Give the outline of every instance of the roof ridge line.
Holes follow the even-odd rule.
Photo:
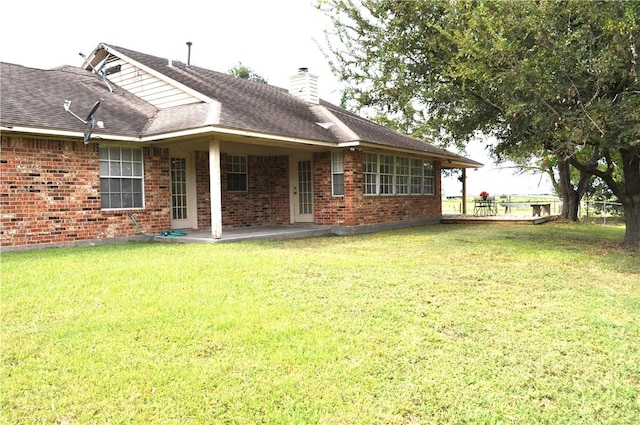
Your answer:
[[[347,140],[345,141],[352,141],[361,140],[360,136],[356,133],[346,124],[330,111],[326,106],[318,104],[318,105],[312,104],[314,105],[310,105],[310,109],[316,117],[322,120],[321,122],[331,122],[339,128],[333,129],[331,125],[327,128],[329,132],[335,136],[341,141],[342,137],[340,136],[346,136]]]

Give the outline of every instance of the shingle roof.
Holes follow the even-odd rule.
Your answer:
[[[35,69],[7,63],[0,63],[1,96],[0,109],[0,121],[4,127],[20,126],[61,131],[84,132],[87,126],[64,110],[65,99],[71,101],[70,109],[84,119],[94,103],[100,99],[101,105],[94,116],[105,123],[105,130],[94,129],[94,133],[106,132],[112,135],[137,136],[144,130],[148,122],[157,112],[155,107],[115,87],[113,93],[109,92],[101,78],[95,74],[76,67],[64,67],[48,70]]]
[[[119,47],[109,46],[113,50],[155,71],[216,101],[221,105],[218,125],[225,127],[315,140],[334,141],[330,132],[316,124],[317,120],[307,103],[289,94],[287,90],[270,85],[237,78],[231,75],[174,61],[169,66],[169,60]]]
[[[102,101],[95,118],[105,123],[105,130],[94,129],[94,134],[100,133],[130,137],[159,137],[172,132],[203,128],[223,128],[254,132],[289,138],[297,138],[338,144],[347,142],[360,143],[387,149],[399,149],[452,158],[457,165],[477,166],[481,164],[414,138],[386,128],[356,115],[328,102],[321,100],[319,105],[306,102],[290,94],[287,90],[263,83],[254,82],[211,70],[161,58],[120,47],[100,44],[96,50],[105,48],[123,59],[135,62],[163,76],[165,80],[187,87],[214,101],[210,103],[205,102],[159,109],[113,84],[111,94],[100,76],[87,70],[70,66],[49,70],[42,70],[4,63],[0,64],[2,98],[0,113],[0,121],[4,127],[21,126],[62,131],[85,131],[87,126],[63,110],[64,100],[72,101],[71,110],[83,118],[96,100]],[[329,122],[333,125],[318,125]]]
[[[384,147],[410,150],[442,156],[452,157],[480,166],[481,164],[409,136],[392,130],[365,119],[323,100],[317,105],[310,104],[290,94],[284,89],[265,84],[237,78],[230,75],[203,68],[174,61],[170,65],[168,60],[117,46],[103,45],[112,50],[123,55],[219,102],[221,110],[218,125],[228,127],[309,139],[337,142],[362,142]],[[327,129],[317,124],[320,122],[327,122],[327,116],[335,124]]]

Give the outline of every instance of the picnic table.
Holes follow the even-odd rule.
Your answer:
[[[528,202],[501,202],[500,205],[501,207],[505,208],[504,214],[510,213],[512,209],[521,209],[531,207],[533,216],[550,215],[551,206],[551,202],[536,202],[532,203]]]
[[[532,215],[535,216],[541,216],[542,214],[546,215],[550,215],[550,208],[551,204],[549,203],[534,203],[530,204],[532,208]]]

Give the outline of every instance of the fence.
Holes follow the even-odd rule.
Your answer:
[[[555,196],[525,195],[502,195],[495,197],[495,203],[497,208],[497,212],[501,215],[532,215],[532,209],[531,204],[540,203],[549,203],[551,207],[550,214],[559,214],[561,210],[561,200]],[[445,197],[442,201],[442,214],[462,214],[462,199],[459,195],[454,197]],[[474,210],[474,197],[467,197],[466,202],[466,210],[468,214],[472,214]]]
[[[603,224],[607,224],[607,219],[613,219],[611,218],[619,219],[624,217],[624,210],[622,204],[618,202],[583,200],[581,207],[582,217],[591,218],[602,218]]]
[[[562,200],[556,196],[520,195],[503,195],[496,197],[495,201],[497,206],[497,210],[500,215],[531,215],[532,212],[531,203],[551,203],[551,214],[560,214],[562,207]],[[579,217],[584,218],[601,220],[606,224],[607,220],[624,218],[624,212],[621,202],[586,200],[582,199],[579,211]],[[462,198],[459,196],[451,196],[442,198],[442,214],[462,214]],[[474,197],[468,197],[466,205],[467,214],[472,214],[474,209]]]

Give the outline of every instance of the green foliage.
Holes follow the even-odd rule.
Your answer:
[[[266,79],[259,74],[255,72],[252,68],[248,67],[240,62],[239,63],[227,71],[229,74],[234,76],[237,78],[263,83],[269,83]]]
[[[496,154],[526,162],[550,153],[584,173],[599,176],[626,206],[629,223],[626,239],[632,246],[640,244],[640,158],[640,70],[637,44],[640,37],[640,2],[608,1],[587,2],[579,0],[534,2],[518,1],[463,1],[327,0],[321,3],[333,21],[336,36],[332,48],[334,69],[349,85],[348,98],[359,107],[375,108],[382,114],[390,113],[407,129],[431,135],[433,139],[462,145],[479,132],[497,137]],[[614,173],[619,166],[623,173]]]
[[[437,225],[347,238],[331,237],[302,240],[207,245],[135,243],[119,245],[9,253],[2,254],[1,341],[1,423],[13,425],[51,423],[69,424],[234,423],[305,424],[508,423],[637,423],[640,418],[640,295],[638,254],[619,249],[620,227],[555,224],[540,226],[475,226]]]

